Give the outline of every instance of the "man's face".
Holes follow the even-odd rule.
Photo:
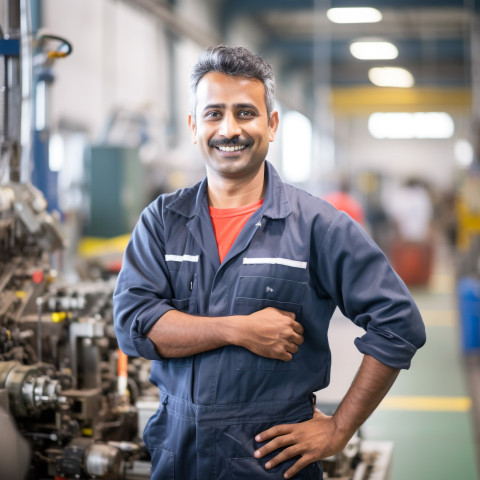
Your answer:
[[[189,116],[189,125],[193,141],[198,145],[206,161],[207,172],[226,179],[243,179],[254,175],[262,165],[268,151],[269,143],[274,140],[278,124],[278,113],[273,111],[269,119],[267,115],[264,86],[260,80],[231,76],[216,72],[210,72],[201,79],[198,85],[196,97],[196,120]]]

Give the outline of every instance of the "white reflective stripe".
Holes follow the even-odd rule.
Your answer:
[[[165,255],[165,259],[166,261],[185,262],[198,262],[199,260],[199,256],[197,255],[177,255],[167,254]]]
[[[297,268],[306,269],[307,265],[307,262],[293,260],[282,258],[252,258],[245,257],[243,260],[243,264],[277,264]]]

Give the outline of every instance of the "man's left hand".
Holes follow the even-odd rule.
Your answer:
[[[258,442],[270,441],[254,452],[255,458],[261,458],[278,449],[283,449],[280,453],[266,463],[265,468],[270,469],[291,458],[300,457],[293,466],[285,472],[284,478],[291,478],[308,465],[337,453],[344,448],[349,439],[340,434],[333,418],[324,414],[315,408],[313,418],[304,422],[296,424],[286,424],[273,427],[257,435],[254,439]]]

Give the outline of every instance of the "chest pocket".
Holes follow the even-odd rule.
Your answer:
[[[256,276],[240,277],[235,306],[235,314],[248,315],[268,307],[273,307],[282,310],[295,313],[297,321],[301,323],[301,302],[305,293],[306,283],[277,278]],[[238,347],[236,353],[236,370],[294,370],[299,367],[295,357],[301,353],[301,347],[289,362],[259,356],[246,349]]]
[[[174,308],[185,313],[194,314],[198,313],[197,305],[198,273],[185,271],[173,271],[170,273],[174,296],[171,300]]]

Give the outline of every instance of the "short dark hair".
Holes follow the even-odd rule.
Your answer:
[[[202,52],[192,70],[191,77],[190,91],[191,97],[190,107],[192,116],[195,120],[196,100],[196,94],[198,85],[203,76],[210,72],[218,72],[233,76],[258,79],[263,83],[265,91],[265,100],[268,118],[274,109],[275,93],[275,80],[272,68],[268,62],[258,55],[252,53],[244,47],[229,47],[222,45],[211,47]]]

